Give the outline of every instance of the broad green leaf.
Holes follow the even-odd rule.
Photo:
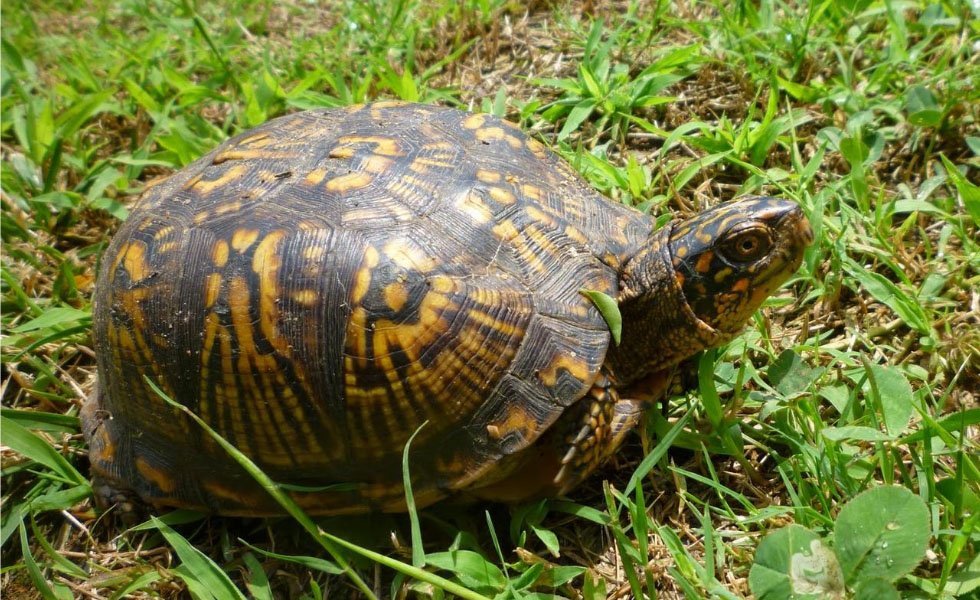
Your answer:
[[[507,580],[501,569],[478,553],[466,550],[458,550],[454,551],[431,553],[426,556],[428,565],[451,572],[458,578],[463,585],[471,589],[489,591],[489,590],[500,591],[505,587]]]
[[[776,361],[771,364],[767,372],[770,381],[783,396],[790,397],[807,392],[815,381],[822,375],[825,369],[811,367],[803,361],[799,354],[788,348],[780,354]]]
[[[913,411],[913,389],[903,373],[894,366],[869,365],[870,371],[869,375],[874,379],[873,385],[877,388],[882,408],[884,423],[888,432],[895,436],[900,435],[906,428]]]
[[[560,557],[560,546],[557,535],[549,529],[532,524],[530,526],[532,530],[554,557]]]
[[[880,578],[862,579],[855,587],[853,598],[855,600],[902,600],[897,588],[888,581]]]
[[[937,127],[942,121],[942,112],[933,93],[923,85],[912,85],[905,91],[905,107],[910,123],[917,126],[928,127]]]
[[[895,486],[879,486],[866,491],[855,497],[842,508],[835,524],[835,542],[837,552],[846,581],[853,585],[864,579],[878,578],[893,581],[908,572],[924,558],[930,535],[929,512],[924,501],[906,488]]]
[[[622,317],[616,300],[610,296],[600,291],[583,289],[579,291],[592,301],[607,324],[613,340],[616,345],[620,344],[622,332]]]
[[[793,524],[769,534],[759,545],[749,575],[749,584],[754,596],[760,600],[809,599],[844,599],[844,583],[839,564],[833,553],[814,532],[801,526]]]

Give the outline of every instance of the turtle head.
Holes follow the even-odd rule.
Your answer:
[[[786,200],[766,197],[753,197],[720,205],[674,226],[671,230],[667,246],[677,282],[688,305],[696,317],[713,329],[726,334],[733,334],[739,331],[755,310],[799,268],[805,249],[813,239],[812,230],[803,212],[796,204]]]
[[[648,374],[664,371],[702,350],[720,345],[733,338],[763,301],[794,273],[801,263],[804,251],[813,238],[812,230],[801,209],[792,202],[774,198],[752,197],[720,205],[690,219],[671,224],[652,234],[649,244],[628,261],[621,272],[619,302],[623,325],[622,344],[608,348],[606,360],[610,369],[621,383],[628,383]]]

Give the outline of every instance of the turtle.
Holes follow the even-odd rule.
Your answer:
[[[551,150],[503,119],[448,107],[381,101],[348,107],[315,109],[282,116],[227,140],[210,153],[159,182],[149,183],[102,257],[93,299],[93,334],[98,383],[81,412],[97,505],[128,510],[174,507],[234,516],[281,515],[282,507],[189,414],[193,413],[262,469],[311,515],[406,511],[403,452],[417,508],[448,498],[511,503],[568,493],[614,454],[648,409],[664,396],[674,370],[688,357],[731,340],[762,302],[797,270],[813,234],[802,209],[790,200],[745,196],[659,227],[654,217],[600,195]],[[595,298],[613,299],[621,317],[621,339],[613,341],[607,311],[599,310]]]

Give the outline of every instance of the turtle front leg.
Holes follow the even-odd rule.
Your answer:
[[[587,394],[565,411],[557,422],[533,445],[521,454],[511,458],[513,462],[500,465],[506,475],[487,484],[466,490],[468,495],[488,501],[517,502],[548,496],[563,495],[587,478],[621,446],[629,431],[641,421],[645,411],[664,395],[669,378],[660,373],[644,379],[626,390],[627,398],[622,398],[610,377],[602,373],[597,378]]]
[[[564,494],[579,484],[607,460],[622,444],[628,432],[638,424],[649,404],[645,401],[631,398],[621,399],[618,391],[606,375],[600,374],[589,391],[563,418],[556,426],[560,428],[565,448],[561,461],[561,466],[554,478],[554,484],[559,494]]]

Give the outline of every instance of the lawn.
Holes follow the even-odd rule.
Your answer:
[[[980,593],[980,234],[980,91],[980,6],[973,2],[851,0],[802,2],[482,0],[9,1],[2,13],[2,281],[2,501],[0,590],[6,598],[546,598],[812,598],[967,598]],[[612,461],[568,497],[515,506],[438,504],[417,514],[334,518],[233,519],[166,511],[131,529],[94,510],[78,410],[96,382],[90,303],[99,256],[145,185],[190,163],[228,137],[288,112],[366,102],[376,98],[436,103],[505,117],[562,156],[603,195],[661,218],[684,217],[742,194],[783,196],[801,205],[816,234],[798,273],[755,316],[739,338],[689,364],[682,389],[651,414]]]

